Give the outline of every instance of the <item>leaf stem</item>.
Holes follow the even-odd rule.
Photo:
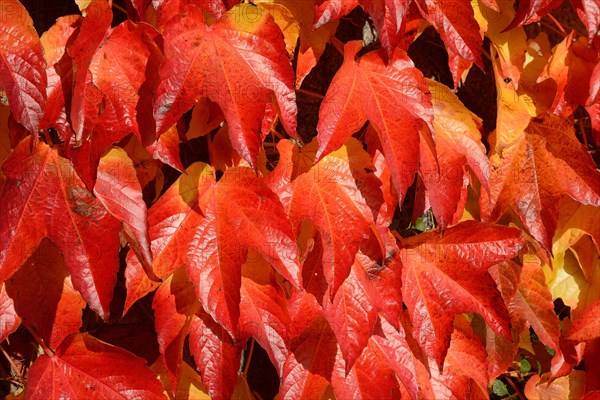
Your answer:
[[[48,357],[52,357],[54,356],[54,352],[47,346],[43,340],[37,333],[34,328],[29,325],[28,323],[23,320],[22,319],[22,324],[30,333],[35,339],[36,341],[44,351],[44,352]]]
[[[127,10],[117,4],[113,3],[112,6],[114,8],[126,14],[127,16],[128,14]]]
[[[251,340],[250,346],[247,357],[245,366],[243,371],[243,375],[246,376],[249,369],[249,368],[253,353],[255,344],[255,340],[253,337]]]
[[[324,96],[318,93],[308,90],[300,88],[300,89],[295,90],[299,93],[301,93],[311,97],[314,97],[322,100],[323,98],[324,100]]]

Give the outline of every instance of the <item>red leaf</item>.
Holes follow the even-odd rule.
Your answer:
[[[0,7],[2,14],[2,23],[0,27],[0,78],[0,97],[7,96],[15,120],[20,123],[31,133],[37,134],[40,121],[43,117],[46,98],[47,77],[46,72],[46,64],[40,40],[33,25],[33,21],[24,6],[17,0],[0,0]]]
[[[187,278],[184,268],[178,268],[173,274],[163,282],[154,295],[153,304],[155,323],[155,328],[157,333],[159,348],[173,388],[177,388],[182,367],[183,347],[195,314],[200,308],[200,304],[196,299],[193,285]]]
[[[508,305],[509,310],[511,317],[522,320],[521,326],[526,322],[530,323],[542,343],[558,352],[560,351],[559,341],[560,333],[560,322],[554,311],[554,306],[551,292],[546,283],[544,272],[537,257],[525,256],[521,273],[519,286],[514,296]]]
[[[75,85],[71,115],[75,132],[74,140],[69,141],[68,151],[77,170],[88,185],[94,182],[98,161],[103,152],[109,145],[118,141],[131,132],[135,133],[145,145],[152,143],[156,138],[154,121],[150,113],[154,87],[158,78],[158,66],[162,60],[162,53],[154,42],[157,32],[145,24],[137,24],[127,21],[110,30],[90,58],[86,76],[79,76],[79,65],[75,56],[76,66]],[[78,41],[84,33],[85,22],[92,17],[89,13],[85,19],[78,37],[68,50],[72,53],[75,45],[82,45]],[[77,96],[83,96],[84,101],[80,102]]]
[[[287,345],[289,341],[288,329],[291,320],[287,305],[287,300],[284,292],[277,281],[275,272],[263,258],[251,252],[247,261],[242,268],[242,278],[240,312],[240,330],[242,334],[254,337],[261,347],[266,350],[273,364],[280,374],[288,355]]]
[[[381,318],[372,339],[383,355],[388,365],[395,371],[397,376],[403,384],[411,397],[415,399],[422,397],[427,398],[433,396],[428,381],[429,375],[426,368],[416,356],[407,340],[406,334],[402,325],[400,325],[398,330],[391,325],[385,318]]]
[[[533,119],[526,130],[508,147],[503,149],[501,155],[495,153],[491,159],[491,166],[489,206],[487,204],[487,194],[483,190],[480,200],[484,220],[497,220],[509,206],[513,207],[523,223],[535,239],[539,241],[546,249],[550,249],[558,218],[558,203],[561,197],[566,194],[582,204],[600,206],[600,176],[589,154],[576,138],[571,124],[560,117],[545,114]]]
[[[297,252],[292,227],[278,198],[266,185],[261,177],[257,178],[250,168],[235,168],[226,171],[220,180],[211,188],[204,214],[198,225],[188,238],[190,247],[186,264],[188,274],[196,288],[197,295],[206,311],[232,335],[236,335],[239,316],[241,268],[246,259],[248,249],[254,249],[280,273],[296,287],[300,287],[300,273],[297,263]]]
[[[0,213],[4,216],[0,221],[0,281],[4,281],[16,272],[33,253],[43,238],[49,237],[65,256],[65,263],[71,274],[74,287],[80,292],[91,308],[104,318],[108,318],[109,307],[118,269],[118,232],[121,226],[104,208],[85,187],[67,160],[59,156],[58,152],[42,143],[37,144],[30,153],[28,139],[24,139],[4,163],[3,170],[8,179],[4,187],[0,200]]]
[[[600,5],[597,1],[593,0],[572,0],[571,2],[576,9],[579,16],[581,20],[586,27],[588,34],[588,39],[591,43],[597,33],[600,26]]]
[[[279,141],[278,148],[281,157],[278,166],[268,178],[269,185],[277,194],[287,210],[294,229],[298,230],[301,223],[306,220],[315,226],[320,234],[323,250],[322,261],[325,277],[331,289],[330,293],[331,299],[349,273],[361,243],[369,238],[371,228],[384,201],[380,188],[381,182],[370,172],[373,168],[369,157],[357,140],[350,140],[342,149],[324,158],[316,165],[312,166],[315,153],[316,141],[300,149],[288,141]]]
[[[86,333],[70,336],[64,341],[52,357],[41,355],[29,369],[26,399],[85,398],[96,398],[127,399],[138,396],[147,399],[164,399],[163,388],[153,371],[145,366],[144,360],[122,349],[100,341]]]
[[[217,400],[231,398],[237,379],[238,371],[240,367],[241,352],[243,343],[235,344],[225,329],[218,325],[206,313],[201,313],[199,317],[195,317],[192,323],[190,333],[190,349],[208,392],[212,399]]]
[[[516,256],[523,243],[518,230],[510,228],[468,221],[447,230],[441,239],[438,232],[425,233],[407,240],[401,254],[403,265],[403,297],[414,325],[413,334],[427,355],[433,357],[441,366],[449,345],[452,323],[456,314],[474,311],[482,315],[495,332],[510,339],[508,311],[487,270],[493,265]]]
[[[346,367],[346,371],[350,371],[354,363],[361,354],[370,337],[377,319],[378,309],[374,306],[371,298],[369,278],[367,276],[367,268],[371,267],[374,262],[367,257],[359,253],[352,267],[350,274],[339,288],[331,302],[328,295],[323,301],[324,314],[337,338]]]
[[[454,330],[452,334],[447,356],[444,362],[443,371],[438,372],[435,364],[432,368],[432,386],[438,398],[454,398],[458,399],[488,397],[488,379],[486,365],[486,352],[480,339],[472,329],[464,317],[460,316],[456,320]]]
[[[369,340],[368,344],[350,371],[346,374],[345,363],[339,352],[337,357],[331,380],[335,396],[340,399],[392,399],[401,398],[399,385],[394,370],[386,363],[387,355],[375,344],[373,340]]]
[[[81,142],[84,137],[84,131],[86,104],[90,99],[84,95],[87,88],[86,82],[88,82],[89,68],[95,53],[100,46],[105,42],[109,34],[110,25],[112,21],[112,13],[110,5],[106,1],[100,0],[93,0],[88,6],[85,11],[86,16],[82,20],[78,35],[72,43],[67,48],[68,54],[73,58],[73,91],[70,115],[72,127],[75,132],[75,142]]]
[[[438,31],[450,53],[460,56],[462,59],[473,62],[483,70],[483,64],[480,55],[483,39],[479,31],[480,29],[474,17],[473,7],[470,2],[462,0],[446,0],[442,1],[430,0],[415,0],[424,18]]]
[[[600,320],[597,318],[600,313],[600,300],[597,300],[585,310],[583,314],[573,321],[573,324],[565,335],[566,338],[577,341],[590,341],[600,336]]]
[[[290,347],[290,353],[283,367],[280,389],[280,394],[283,399],[310,399],[321,398],[327,389],[334,368],[337,345],[334,334],[329,325],[324,319],[318,318],[300,336],[293,341]]]
[[[385,157],[391,171],[393,181],[398,195],[402,198],[413,181],[419,163],[419,130],[424,122],[431,126],[433,113],[430,94],[419,70],[415,68],[411,60],[403,50],[396,49],[387,66],[379,52],[370,52],[356,60],[357,53],[361,50],[362,42],[354,41],[346,44],[345,48],[344,63],[334,77],[319,111],[318,136],[319,143],[318,160],[342,146],[368,120],[377,128]]]
[[[279,106],[282,123],[289,134],[296,137],[296,110],[293,71],[289,62],[281,31],[270,15],[259,11],[250,4],[235,7],[214,24],[208,27],[200,8],[190,5],[184,14],[172,20],[165,28],[164,34],[166,62],[160,68],[161,83],[157,88],[154,107],[154,116],[157,122],[157,132],[161,133],[172,125],[202,97],[208,97],[220,106],[228,123],[232,145],[240,155],[255,168],[261,139],[258,134],[266,111],[274,96]],[[239,15],[247,15],[240,22]]]
[[[66,105],[71,97],[73,86],[73,62],[66,50],[69,42],[73,40],[80,24],[81,17],[77,15],[72,15],[59,18],[53,26],[41,36],[41,40],[47,65],[46,72],[48,78],[47,99],[43,121],[39,124],[41,128],[54,127],[58,132],[61,138],[69,138],[71,130],[66,109]]]
[[[146,266],[150,267],[152,263],[152,258],[148,233],[147,218],[147,211],[142,194],[142,189],[138,180],[135,168],[131,160],[123,149],[114,147],[105,154],[100,161],[96,183],[93,190],[95,195],[110,213],[125,224],[131,237],[132,235],[131,247]]]
[[[79,332],[82,321],[82,313],[86,303],[73,287],[63,256],[57,248],[48,240],[43,240],[36,251],[14,276],[5,283],[7,292],[14,301],[14,307],[19,315],[45,342],[51,349],[56,349],[65,338],[71,334]]]

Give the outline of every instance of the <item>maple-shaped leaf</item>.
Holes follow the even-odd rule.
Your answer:
[[[379,212],[384,202],[380,187],[382,182],[372,173],[373,167],[370,158],[359,142],[353,139],[337,151],[323,158],[320,162],[313,166],[316,149],[316,140],[300,149],[289,141],[281,141],[278,145],[280,160],[278,166],[268,178],[269,185],[280,198],[296,231],[298,231],[303,221],[308,221],[319,231],[323,249],[322,262],[325,278],[331,287],[330,296],[334,296],[338,289],[349,274],[361,242],[367,240]]]
[[[280,374],[288,355],[287,346],[289,342],[288,328],[291,322],[285,293],[277,281],[276,273],[265,260],[254,252],[250,252],[247,260],[242,269],[242,278],[240,312],[240,330],[244,336],[252,336],[266,352]]]
[[[385,157],[391,171],[393,181],[398,195],[402,198],[413,181],[419,162],[419,130],[424,122],[431,127],[433,113],[430,94],[421,72],[415,68],[407,54],[402,49],[396,49],[387,65],[379,52],[370,52],[356,60],[357,53],[362,49],[362,41],[353,41],[346,44],[344,50],[344,63],[334,77],[319,111],[318,136],[319,143],[318,160],[340,147],[369,120],[377,129]]]
[[[3,282],[0,286],[0,342],[2,342],[12,333],[17,330],[21,323],[21,318],[17,314],[14,308],[14,301],[6,292],[5,284]]]
[[[237,332],[239,315],[241,272],[248,249],[254,249],[270,263],[275,269],[296,286],[300,285],[299,270],[297,263],[297,252],[292,227],[278,198],[266,185],[262,177],[257,177],[250,168],[241,167],[227,170],[218,182],[215,181],[212,169],[204,164],[195,162],[160,198],[149,210],[148,217],[154,273],[161,278],[167,277],[179,266],[184,265],[197,290],[197,294],[206,311],[233,335]],[[152,286],[143,281],[138,282],[147,288],[136,294],[137,298],[152,290]],[[128,305],[136,299],[128,299]],[[128,283],[128,290],[134,290]]]
[[[300,287],[300,273],[297,263],[297,252],[294,233],[292,227],[278,198],[267,186],[262,177],[257,177],[250,168],[239,167],[227,170],[218,182],[210,186],[206,205],[199,223],[188,238],[190,242],[186,266],[189,276],[196,288],[197,295],[207,312],[234,336],[237,330],[239,314],[241,275],[241,268],[246,259],[248,249],[254,249],[280,273],[296,287]]]
[[[201,374],[204,383],[211,398],[217,400],[231,398],[235,387],[240,367],[241,354],[243,343],[235,343],[226,330],[212,320],[210,316],[201,312],[199,316],[195,317],[190,328],[190,349],[197,367]]]
[[[24,6],[17,0],[1,0],[0,5],[2,12],[2,23],[0,27],[0,98],[7,98],[16,121],[20,123],[31,133],[37,134],[40,121],[43,117],[46,98],[47,77],[46,72],[46,64],[40,40],[33,25],[33,21]]]
[[[44,117],[40,125],[41,128],[54,127],[62,138],[68,137],[71,128],[68,120],[67,109],[67,105],[73,89],[73,62],[67,53],[66,49],[69,42],[77,31],[81,17],[77,15],[72,15],[63,17],[57,19],[56,23],[41,36],[41,40],[47,65],[46,70],[48,81],[47,92],[47,101],[45,107]]]
[[[14,301],[16,310],[19,315],[27,324],[28,328],[33,328],[37,334],[51,349],[56,349],[65,338],[71,334],[79,332],[82,320],[82,315],[85,303],[81,296],[74,288],[62,254],[51,242],[45,238],[36,251],[14,276],[5,282],[7,292]]]
[[[161,82],[156,90],[154,108],[154,116],[157,122],[157,133],[161,133],[172,125],[202,97],[207,97],[220,106],[228,123],[231,142],[236,151],[253,166],[255,167],[261,141],[259,133],[266,113],[276,98],[284,128],[292,136],[296,137],[296,108],[292,69],[287,54],[281,31],[270,15],[260,11],[254,5],[244,4],[235,7],[211,26],[207,25],[201,9],[195,6],[188,6],[185,13],[172,20],[164,29],[165,53],[166,59],[160,69]]]
[[[26,138],[17,147],[3,165],[3,171],[7,178],[0,200],[0,212],[3,216],[0,222],[0,281],[4,281],[14,274],[33,253],[43,238],[48,237],[62,252],[74,286],[94,311],[104,318],[108,317],[109,307],[119,265],[118,258],[120,224],[87,189],[68,161],[59,155],[57,151],[42,143],[38,143],[30,151],[30,140]]]
[[[564,194],[583,204],[600,206],[600,176],[589,154],[576,138],[572,125],[567,121],[557,116],[544,114],[536,118],[533,118],[526,130],[501,152],[491,156],[490,195],[483,191],[480,200],[484,220],[497,220],[510,205],[534,238],[540,242],[547,250],[551,249],[551,240],[557,225],[559,201]]]
[[[328,323],[322,318],[318,318],[299,336],[290,343],[290,353],[283,367],[283,371],[279,393],[283,399],[310,399],[321,398],[326,391],[334,368],[337,346],[335,336]]]
[[[53,356],[41,355],[29,369],[26,395],[28,399],[81,398],[96,398],[127,399],[138,396],[147,399],[164,399],[162,386],[153,371],[146,367],[144,360],[123,349],[110,345],[95,338],[86,333],[69,336],[60,346]]]
[[[214,22],[214,19],[220,19],[224,13],[235,4],[239,3],[239,0],[156,0],[152,0],[153,5],[157,13],[157,24],[160,30],[164,30],[165,26],[175,17],[179,16],[184,13],[188,5],[194,5],[201,9],[204,14],[206,19],[210,22]]]
[[[442,238],[434,231],[422,234],[406,240],[401,251],[401,258],[403,263],[402,286],[403,299],[406,304],[414,326],[413,334],[427,355],[434,358],[442,366],[449,343],[454,315],[467,312],[476,312],[483,316],[486,322],[499,334],[510,339],[509,318],[507,309],[488,270],[493,265],[516,256],[523,244],[520,233],[517,229],[470,221],[469,220],[447,230]]]
[[[483,64],[480,56],[483,39],[479,31],[480,29],[474,17],[474,12],[470,2],[462,0],[445,0],[441,1],[431,0],[414,0],[424,18],[433,26],[440,35],[448,50],[451,59],[453,55],[458,56],[464,60],[474,63],[483,69]],[[455,84],[460,76],[456,72],[454,78]],[[459,70],[453,68],[454,72]]]
[[[462,216],[463,210],[460,204],[461,197],[465,196],[469,179],[466,166],[469,166],[484,187],[489,187],[489,164],[484,146],[481,142],[481,120],[469,111],[451,91],[448,87],[432,80],[426,80],[432,95],[432,101],[434,110],[435,148],[437,155],[431,152],[425,141],[421,141],[421,165],[419,175],[423,180],[427,191],[427,197],[437,221],[442,230],[454,223],[453,219],[454,215]]]
[[[133,163],[124,150],[113,146],[101,159],[98,168],[98,173],[93,192],[100,201],[111,214],[125,224],[127,233],[131,238],[131,247],[149,271],[152,264],[152,258],[147,222],[147,210],[143,199],[142,190]]]

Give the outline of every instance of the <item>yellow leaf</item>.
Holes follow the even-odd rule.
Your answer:
[[[528,400],[545,400],[568,399],[580,399],[584,396],[585,382],[585,371],[574,370],[568,375],[557,379],[550,383],[550,372],[540,375],[533,375],[527,382],[524,392]]]
[[[174,398],[173,395],[172,385],[165,367],[162,361],[162,357],[159,357],[155,363],[151,367],[158,375],[161,382],[165,390],[165,394],[172,400],[211,400],[204,386],[198,373],[190,366],[183,361],[181,374],[178,387]]]

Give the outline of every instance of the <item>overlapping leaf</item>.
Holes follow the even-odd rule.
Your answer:
[[[97,199],[88,191],[67,160],[59,155],[57,151],[42,143],[37,144],[30,151],[30,141],[26,137],[3,164],[3,170],[8,179],[3,189],[0,201],[0,211],[3,217],[0,223],[0,281],[4,281],[15,273],[33,253],[43,238],[47,237],[64,253],[66,265],[71,274],[73,285],[82,295],[91,308],[103,317],[107,319],[118,267],[118,232],[120,228],[118,221],[111,216]]]
[[[523,243],[518,230],[510,228],[468,221],[448,229],[441,239],[436,231],[417,236],[406,241],[405,246],[401,251],[403,266],[402,282],[403,286],[403,297],[414,325],[413,334],[427,355],[433,357],[441,366],[449,345],[453,319],[456,314],[474,311],[482,315],[490,326],[499,334],[510,338],[508,311],[488,271],[492,265],[516,256]]]
[[[42,355],[35,362],[29,371],[27,393],[27,399],[44,399],[68,397],[77,398],[119,398],[126,399],[138,396],[148,399],[164,399],[163,389],[155,374],[146,366],[143,360],[124,350],[101,341],[87,334],[77,334],[69,337],[63,342],[52,357]]]
[[[22,4],[17,0],[1,0],[0,5],[2,12],[2,23],[0,29],[0,97],[7,97],[15,120],[20,123],[30,132],[36,134],[41,120],[43,118],[46,99],[46,88],[47,84],[46,65],[41,43],[33,25],[33,21]]]
[[[187,7],[186,12],[166,26],[164,31],[166,60],[160,69],[161,82],[156,90],[154,113],[157,123],[157,132],[161,133],[172,125],[202,97],[208,97],[220,106],[229,125],[231,142],[238,153],[255,167],[261,139],[258,133],[270,104],[276,99],[282,122],[289,135],[296,136],[296,114],[295,93],[293,89],[293,71],[288,60],[282,33],[269,14],[257,11],[252,5],[240,5],[231,10],[213,25],[208,26],[200,9],[193,6]],[[247,16],[240,19],[239,15]]]
[[[319,143],[318,160],[342,146],[351,135],[359,130],[368,119],[377,129],[385,157],[390,168],[393,181],[398,195],[402,198],[413,181],[419,162],[419,130],[425,124],[431,126],[433,113],[430,94],[420,71],[415,68],[412,62],[403,50],[396,49],[387,66],[379,52],[371,52],[357,59],[357,55],[362,46],[361,42],[353,41],[345,45],[344,63],[333,79],[319,112],[318,137]]]

